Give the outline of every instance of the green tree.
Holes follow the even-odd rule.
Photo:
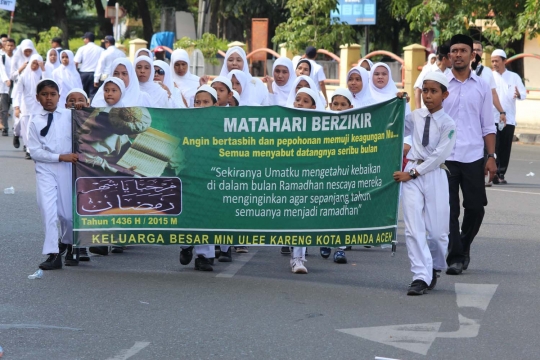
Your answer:
[[[337,8],[337,0],[288,0],[285,7],[290,13],[286,22],[280,24],[276,29],[276,34],[273,39],[274,43],[285,42],[290,49],[300,53],[309,45],[328,50],[333,52],[340,44],[352,43],[356,42],[356,30],[351,26],[330,18],[330,12]]]

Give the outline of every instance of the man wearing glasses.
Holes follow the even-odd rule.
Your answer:
[[[94,75],[94,87],[97,88],[101,85],[106,78],[111,75],[111,65],[116,58],[126,57],[125,53],[119,49],[115,45],[115,40],[113,36],[109,35],[105,36],[104,43],[106,50],[101,53]]]

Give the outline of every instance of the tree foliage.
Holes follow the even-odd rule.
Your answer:
[[[297,52],[301,52],[309,45],[328,50],[333,52],[337,45],[356,42],[356,33],[352,26],[340,22],[336,19],[330,19],[330,12],[337,8],[337,0],[288,0],[285,7],[290,13],[286,22],[280,24],[276,29],[276,34],[273,39],[274,42],[283,42],[287,43],[288,48]]]
[[[205,59],[209,62],[213,64],[217,64],[218,62],[216,57],[218,50],[226,51],[228,49],[227,45],[227,41],[222,39],[217,38],[215,34],[205,33],[200,39],[194,40],[187,37],[184,37],[178,40],[174,45],[175,49],[185,49],[189,51],[189,49],[199,49],[202,53]]]

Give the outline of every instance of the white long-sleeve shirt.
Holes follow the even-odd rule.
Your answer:
[[[405,117],[405,136],[411,136],[412,143],[411,148],[407,155],[407,159],[416,161],[421,160],[424,162],[415,168],[420,175],[424,175],[429,172],[439,167],[448,158],[452,151],[455,143],[456,138],[455,129],[456,129],[454,120],[442,109],[432,114],[425,107],[414,111]],[[423,135],[427,115],[431,116],[429,131],[429,142],[425,148],[422,144]]]
[[[505,70],[502,75],[497,72],[493,72],[494,79],[496,84],[496,90],[502,107],[506,114],[507,125],[516,125],[516,102],[515,91],[516,86],[521,97],[517,100],[525,100],[527,94],[526,89],[519,75],[509,70]],[[499,111],[493,106],[493,111],[496,124],[500,116]]]
[[[5,93],[9,93],[9,87],[4,83],[9,80],[11,81],[10,74],[11,76],[11,68],[12,60],[13,56],[11,57],[4,53],[2,53],[1,56],[5,56],[5,65],[1,60],[2,58],[0,57],[0,76],[1,80],[0,87],[0,93],[4,94]]]
[[[31,117],[28,128],[28,142],[27,146],[33,161],[45,163],[59,162],[60,155],[72,153],[71,113],[71,110],[61,108],[57,108],[53,113],[53,120],[46,136],[44,137],[40,135],[41,130],[46,127],[49,113],[41,107],[41,112]]]
[[[118,59],[116,58],[126,57],[125,53],[112,44],[106,50],[102,52],[98,61],[96,69],[94,73],[94,82],[99,84],[100,79],[103,75],[110,76],[112,75],[113,69],[110,68],[114,60]]]
[[[90,42],[78,49],[76,55],[74,56],[74,60],[79,66],[79,72],[95,72],[100,56],[104,49],[92,42]]]

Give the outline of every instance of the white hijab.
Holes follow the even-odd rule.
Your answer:
[[[364,59],[363,59],[358,63],[358,67],[359,65],[361,68],[361,64],[364,62],[367,62],[369,65],[370,69],[374,68],[373,67],[373,62],[370,60],[366,58]],[[368,71],[365,69],[364,69],[364,70]]]
[[[299,82],[303,80],[309,84],[309,88],[315,92],[316,96],[315,101],[317,106],[316,110],[323,111],[325,110],[324,104],[320,99],[315,82],[309,77],[305,75],[300,75],[302,76],[297,77],[293,83],[287,100],[286,107],[293,108],[297,92],[296,93],[296,88]]]
[[[91,103],[91,107],[99,108],[114,107],[124,107],[126,106],[123,101],[126,93],[126,88],[124,83],[121,79],[111,76],[106,79],[98,90],[97,94],[93,98]],[[104,89],[105,85],[110,82],[116,84],[120,89],[121,93],[121,97],[118,103],[111,106],[106,103],[104,95]]]
[[[239,106],[257,106],[257,104],[253,103],[251,99],[251,91],[253,91],[253,88],[249,86],[249,79],[243,71],[237,70],[231,70],[227,76],[228,79],[232,81],[232,77],[234,76],[240,84],[242,88],[242,92],[238,94],[240,95]]]
[[[362,82],[362,90],[355,94],[351,92],[353,99],[352,104],[354,108],[359,108],[371,105],[375,103],[375,101],[371,95],[369,81],[369,75],[368,71],[358,65],[358,66],[350,70],[347,76],[347,82],[352,74],[356,73],[360,75]]]
[[[52,75],[53,71],[61,65],[60,56],[60,54],[54,49],[50,49],[47,53],[46,58],[45,69],[45,73],[47,78],[52,78]],[[52,51],[56,51],[57,58],[55,63],[51,63],[49,58],[50,54]]]
[[[173,108],[185,108],[185,105],[183,101],[181,92],[175,85],[172,79],[171,70],[170,66],[165,62],[161,60],[154,60],[153,65],[158,67],[164,71],[164,78],[162,82],[168,88],[172,95],[169,99],[170,107]]]
[[[322,103],[319,95],[317,91],[310,88],[300,88],[297,94],[300,93],[305,93],[309,95],[314,101],[316,106],[316,109],[301,109],[304,110],[319,110],[322,106],[324,111],[324,107]],[[290,108],[296,108],[294,107],[294,103],[290,106],[286,106]]]
[[[384,63],[379,62],[379,63],[374,64],[371,70],[370,75],[370,79],[369,84],[371,95],[375,102],[378,103],[386,101],[395,97],[398,92],[398,90],[392,78],[392,74],[388,65]],[[384,67],[387,69],[389,78],[388,82],[385,87],[381,89],[377,88],[374,84],[373,78],[375,70],[379,67]]]
[[[150,95],[140,90],[138,79],[133,66],[129,59],[125,57],[114,59],[111,68],[111,77],[113,77],[114,71],[120,65],[124,65],[128,72],[129,85],[125,87],[125,95],[123,92],[122,102],[125,107],[152,107],[152,103],[150,97]],[[104,99],[103,85],[101,86],[94,97],[98,99]]]
[[[144,51],[145,52],[149,53],[151,58],[153,59],[153,52],[148,49],[144,48],[137,50],[135,54],[135,59],[134,57],[135,61],[140,55],[139,54]],[[143,55],[141,56],[145,56],[147,55]]]
[[[151,107],[158,108],[170,108],[170,105],[168,97],[168,93],[158,84],[153,81],[155,72],[152,59],[146,56],[140,56],[134,59],[134,68],[136,68],[137,64],[144,61],[148,63],[150,67],[150,74],[149,79],[145,82],[139,82],[140,90],[150,95],[152,103]]]
[[[299,64],[302,63],[308,63],[310,67],[310,72],[309,76],[317,85],[318,81],[317,76],[315,72],[315,62],[309,59],[300,59],[297,64],[296,63],[295,70],[296,70]],[[318,86],[315,90],[317,91],[319,89]]]
[[[66,95],[66,102],[69,97],[70,94],[74,93],[78,93],[82,94],[85,98],[88,103],[89,100],[88,95],[86,93],[82,88],[72,88]]]
[[[41,67],[34,71],[31,70],[31,64],[35,59],[39,62],[43,61],[42,57],[38,54],[33,54],[29,59],[28,64],[24,70],[21,73],[18,84],[20,86],[24,86],[21,91],[23,91],[21,109],[22,115],[32,115],[38,113],[44,109],[42,107],[36,98],[37,85],[41,80],[43,73]]]
[[[12,73],[20,68],[24,62],[29,62],[30,57],[26,57],[23,52],[28,49],[32,49],[32,55],[37,54],[37,52],[31,39],[23,39],[17,49],[13,55],[12,66]]]
[[[283,86],[278,86],[274,79],[272,86],[274,96],[274,104],[276,105],[285,106],[292,87],[293,83],[296,79],[295,69],[291,60],[285,57],[280,57],[274,62],[272,72],[272,77],[277,66],[285,66],[288,70],[290,75],[287,83]]]
[[[190,68],[190,63],[189,54],[183,49],[175,49],[171,55],[170,68],[172,79],[188,103],[189,107],[193,107],[194,103],[194,98],[198,88],[200,86],[199,82],[200,78],[195,75],[190,73],[189,66]],[[179,61],[183,61],[187,63],[187,71],[185,75],[181,76],[177,75],[174,69],[174,64]]]
[[[220,72],[220,76],[227,76],[229,72],[227,65],[228,59],[231,55],[235,53],[239,55],[243,60],[243,67],[242,71],[247,75],[248,80],[248,84],[254,87],[253,92],[250,91],[251,95],[252,103],[259,105],[267,105],[268,101],[268,90],[266,85],[258,78],[254,77],[250,74],[246,55],[245,51],[240,47],[236,46],[230,48],[226,53],[223,66]]]
[[[61,59],[62,54],[66,54],[69,58],[69,62],[67,66],[63,65],[63,64],[53,71],[53,80],[58,83],[60,91],[60,104],[65,104],[66,100],[67,93],[73,88],[82,88],[83,86],[81,80],[80,75],[77,71],[74,60],[74,55],[72,51],[68,50],[64,50],[60,53],[59,58]]]

